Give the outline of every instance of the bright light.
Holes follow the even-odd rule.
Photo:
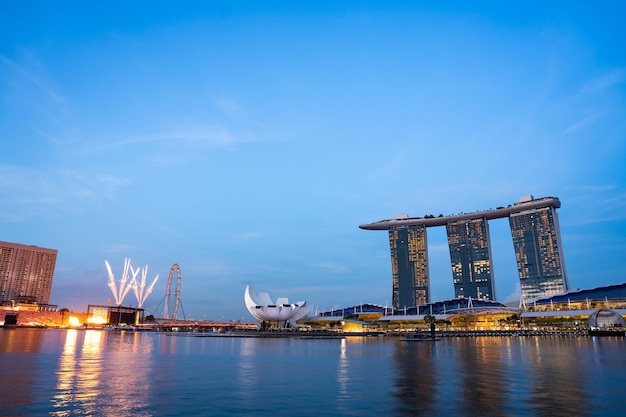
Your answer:
[[[80,323],[78,318],[73,316],[70,316],[69,319],[70,326],[75,327],[80,326]]]
[[[104,324],[108,321],[106,319],[100,316],[92,316],[94,317],[90,317],[87,319],[87,323],[94,324]]]

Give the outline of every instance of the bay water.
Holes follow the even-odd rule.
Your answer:
[[[626,416],[626,341],[622,338],[540,336],[536,337],[471,337],[443,338],[437,341],[408,341],[395,337],[363,337],[325,338],[291,337],[277,338],[220,336],[197,333],[175,333],[17,328],[0,330],[0,415],[13,416],[376,416]]]

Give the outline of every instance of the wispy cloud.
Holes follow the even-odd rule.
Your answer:
[[[603,75],[592,80],[585,84],[579,91],[580,94],[596,93],[607,89],[615,85],[623,83],[626,79],[626,68],[616,68]]]
[[[118,243],[104,248],[103,252],[108,254],[112,254],[127,253],[131,251],[132,247],[131,245],[120,243]]]
[[[21,213],[20,215],[4,216],[4,218],[17,220],[22,216],[37,214],[42,214],[52,211],[74,211],[78,208],[82,208],[86,202],[99,202],[113,198],[119,187],[129,184],[129,180],[105,174],[89,174],[72,170],[51,170],[31,168],[13,165],[0,165],[0,210],[6,213]]]
[[[615,184],[606,184],[602,185],[581,185],[576,187],[577,190],[584,192],[599,192],[610,191],[614,190],[618,188]]]
[[[58,105],[60,109],[66,112],[68,111],[66,99],[52,80],[39,60],[36,55],[28,51],[22,50],[23,62],[18,62],[10,59],[3,55],[0,55],[0,63],[8,68],[21,82],[25,81],[36,88],[45,98]],[[18,84],[17,79],[13,84]]]
[[[568,134],[572,133],[593,123],[597,120],[601,118],[599,114],[593,114],[588,116],[587,116],[579,120],[575,123],[566,128],[563,133]]]
[[[245,116],[245,112],[243,107],[237,100],[232,97],[227,97],[224,96],[220,97],[215,97],[214,100],[215,106],[225,115],[231,118],[235,119],[239,119]]]
[[[197,150],[210,148],[233,149],[240,144],[264,141],[256,132],[239,130],[222,125],[208,126],[185,127],[173,130],[167,130],[158,133],[130,135],[120,139],[112,138],[111,140],[103,139],[96,141],[84,142],[72,150],[79,156],[93,156],[106,152],[115,151],[135,146],[158,145],[174,147],[182,150],[189,149]]]
[[[575,194],[579,205],[580,213],[576,221],[578,225],[585,225],[620,221],[626,219],[626,193],[620,191],[620,186],[613,184],[604,184],[594,185],[592,184],[575,187]]]
[[[330,262],[322,262],[315,265],[318,268],[324,269],[324,270],[332,272],[346,272],[350,270],[345,266]]]

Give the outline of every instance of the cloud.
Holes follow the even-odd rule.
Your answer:
[[[79,156],[91,156],[103,153],[131,147],[138,145],[161,145],[184,149],[220,148],[225,149],[232,149],[239,144],[264,141],[259,135],[251,131],[238,130],[222,125],[208,126],[183,127],[179,129],[173,129],[151,134],[127,134],[125,138],[102,139],[97,142],[92,141],[83,143],[72,150]]]
[[[618,185],[611,184],[602,184],[598,185],[582,185],[574,188],[575,192],[576,200],[571,202],[578,205],[580,211],[576,221],[578,225],[586,225],[620,221],[626,219],[626,193],[622,192]]]
[[[267,236],[267,233],[262,231],[246,231],[248,232],[233,233],[229,238],[229,243],[234,244],[244,243],[258,240],[263,238]]]
[[[600,114],[594,114],[583,118],[575,123],[566,128],[563,133],[565,134],[569,134],[591,124],[600,118]]]
[[[342,265],[337,264],[330,262],[324,262],[320,263],[317,263],[315,266],[322,269],[333,272],[346,272],[350,270],[346,267]]]
[[[110,254],[128,253],[132,250],[132,246],[131,246],[127,244],[119,243],[108,247],[104,249],[104,252]]]
[[[0,212],[0,223],[19,223],[25,221],[26,219],[24,216],[18,215],[14,213]]]
[[[0,165],[0,209],[7,208],[6,212],[35,213],[40,213],[52,210],[74,211],[83,204],[89,202],[98,202],[111,199],[120,187],[130,184],[130,180],[105,174],[88,174],[72,170],[49,170],[10,165]]]
[[[214,101],[216,106],[222,113],[231,118],[239,118],[243,117],[245,113],[243,107],[234,98],[230,97],[218,97],[214,99]]]
[[[510,303],[519,301],[522,295],[521,292],[521,287],[520,283],[516,283],[514,292],[506,297],[503,301],[503,303]]]
[[[626,68],[616,68],[605,74],[592,80],[586,84],[579,90],[579,94],[586,94],[599,92],[607,89],[615,85],[622,83],[626,78]]]
[[[36,56],[32,53],[24,50],[23,55],[27,64],[23,65],[10,59],[3,55],[0,55],[0,62],[11,70],[22,79],[35,86],[50,100],[60,105],[65,105],[66,100],[59,90],[49,78],[43,66]]]
[[[584,192],[600,192],[616,190],[618,188],[616,185],[612,184],[609,184],[605,185],[582,185],[575,188],[578,190]]]

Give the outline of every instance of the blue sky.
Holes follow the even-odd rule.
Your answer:
[[[136,266],[149,265],[148,279],[161,275],[144,307],[151,313],[162,307],[169,268],[178,262],[182,273],[182,304],[186,317],[252,320],[243,303],[245,285],[296,301],[306,300],[320,311],[365,302],[391,305],[391,270],[387,232],[359,230],[358,225],[407,213],[412,216],[450,214],[506,206],[525,194],[560,197],[559,212],[565,259],[573,289],[626,282],[626,221],[626,31],[624,2],[338,2],[334,1],[254,2],[44,2],[0,0],[0,240],[59,249],[51,303],[77,310],[111,299],[104,260],[108,260],[116,274],[121,274],[125,256]],[[502,301],[516,294],[518,278],[507,219],[490,222],[497,296]],[[451,298],[454,294],[444,228],[428,229],[432,300]],[[124,304],[137,303],[130,293]]]

